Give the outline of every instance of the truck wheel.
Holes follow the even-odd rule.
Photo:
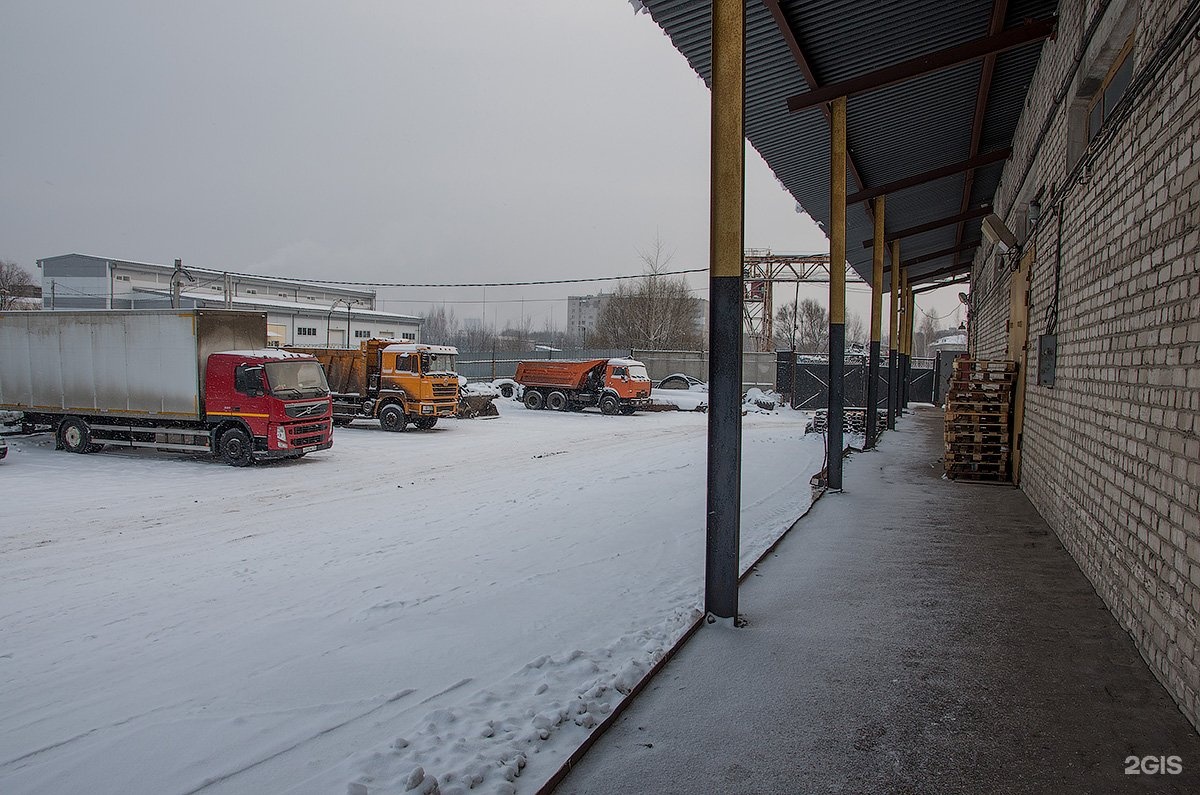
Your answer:
[[[599,401],[599,407],[603,415],[614,415],[618,413],[620,409],[620,404],[617,398],[611,395],[606,395]]]
[[[620,413],[623,415],[632,415],[636,410],[636,408],[632,406],[628,406],[620,408]]]
[[[58,440],[62,448],[69,452],[83,454],[94,452],[90,429],[84,420],[74,417],[67,417],[60,423],[58,431]]]
[[[394,432],[403,432],[406,428],[407,422],[407,418],[401,407],[393,404],[384,407],[379,414],[379,418],[381,426],[385,431]]]
[[[545,403],[545,399],[542,393],[537,390],[530,389],[526,393],[524,399],[524,403],[527,408],[533,410],[543,409]]]
[[[546,398],[545,405],[547,409],[555,411],[562,411],[566,410],[568,403],[568,397],[562,392],[557,390],[550,393]]]
[[[245,431],[239,428],[232,428],[227,430],[221,435],[218,445],[218,451],[223,461],[231,466],[242,467],[250,465],[253,459],[253,451],[251,439]]]
[[[438,417],[422,417],[414,420],[414,425],[421,430],[428,430],[433,428],[437,423]]]

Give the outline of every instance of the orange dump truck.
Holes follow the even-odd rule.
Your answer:
[[[362,342],[359,349],[314,348],[289,346],[288,350],[313,355],[324,367],[333,397],[333,420],[336,425],[347,425],[355,419],[378,419],[382,428],[388,431],[404,431],[410,422],[419,429],[428,430],[436,425],[438,417],[455,417],[459,401],[459,380],[454,368],[457,349],[453,347],[405,342],[389,339],[370,339]]]
[[[651,382],[643,363],[629,359],[594,359],[583,361],[524,361],[519,363],[514,380],[524,387],[524,404],[530,409],[548,409],[562,411],[578,411],[589,406],[597,406],[606,415],[631,414],[637,409],[650,403]]]

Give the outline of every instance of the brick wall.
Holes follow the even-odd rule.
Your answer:
[[[1033,245],[1028,373],[1037,373],[1037,336],[1048,331],[1059,243],[1062,249],[1057,319],[1058,365],[1053,389],[1027,382],[1021,487],[1056,532],[1185,714],[1200,729],[1200,429],[1200,101],[1200,40],[1188,34],[1126,117],[1112,120],[1109,139],[1085,152],[1078,108],[1108,51],[1125,40],[1125,25],[1134,30],[1135,84],[1142,70],[1150,68],[1188,4],[1179,0],[1063,0],[1058,40],[1046,44],[996,200],[997,212],[1019,231],[1028,200],[1040,196],[1043,217],[1026,246]],[[995,251],[984,249],[974,262],[971,343],[979,358],[1005,358],[1009,312],[1009,271]],[[1087,168],[1069,180],[1081,154]]]

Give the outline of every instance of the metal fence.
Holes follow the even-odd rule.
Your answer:
[[[790,397],[793,408],[813,410],[826,408],[828,404],[829,378],[828,356],[809,354],[792,354],[789,350],[776,353],[776,391]],[[848,407],[862,407],[866,405],[868,362],[865,356],[846,357],[843,377],[844,405]],[[913,358],[910,376],[909,396],[910,402],[932,402],[934,379],[931,359],[917,359]],[[876,406],[886,408],[888,396],[888,374],[885,358],[880,367]]]

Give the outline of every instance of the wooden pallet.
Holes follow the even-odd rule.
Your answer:
[[[1016,371],[1016,362],[1004,360],[975,360],[964,358],[958,358],[953,361],[953,369],[955,373],[966,372],[974,373],[991,372],[1002,373]]]
[[[1002,445],[1007,447],[1009,436],[1007,430],[993,429],[982,430],[977,428],[972,430],[954,429],[946,429],[945,434],[945,440],[948,445],[952,443],[958,446],[981,445]]]
[[[962,480],[986,482],[1006,483],[1011,482],[1009,475],[1005,472],[973,471],[963,471],[961,472],[947,472],[947,477],[954,480]]]

